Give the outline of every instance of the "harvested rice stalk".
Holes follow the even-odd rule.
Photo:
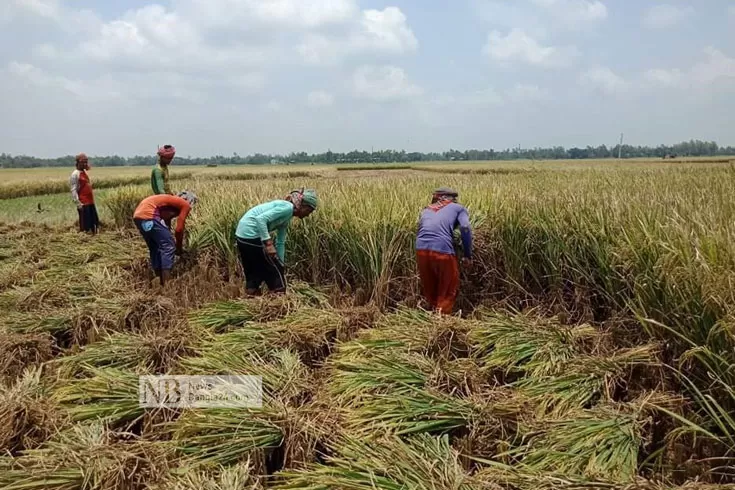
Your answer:
[[[22,334],[45,334],[56,335],[61,334],[73,328],[71,315],[59,315],[58,313],[54,315],[30,314],[22,314],[14,313],[0,320],[9,331]]]
[[[219,467],[213,470],[206,469],[202,470],[181,468],[176,475],[170,476],[156,486],[147,486],[148,490],[259,490],[263,488],[261,480],[250,461],[250,459],[230,467]]]
[[[326,361],[329,372],[327,390],[339,405],[350,405],[352,401],[359,403],[365,395],[390,394],[396,396],[406,393],[411,393],[414,387],[424,387],[432,373],[436,368],[436,364],[421,355],[391,350],[381,350],[373,351],[365,348],[364,344],[357,341],[340,346],[338,353]]]
[[[480,323],[446,315],[436,315],[425,311],[405,308],[399,308],[395,313],[384,317],[378,324],[376,329],[366,332],[364,338],[376,340],[383,338],[401,342],[410,350],[426,355],[439,358],[462,357],[469,352],[468,333],[472,330],[480,327]]]
[[[215,465],[227,465],[247,460],[256,455],[262,455],[263,451],[279,447],[283,443],[284,433],[282,427],[285,417],[277,411],[267,408],[260,409],[241,408],[237,409],[217,409],[187,410],[175,421],[168,426],[174,447],[180,452],[196,462],[191,464]]]
[[[0,384],[0,452],[6,452],[15,453],[20,450],[33,448],[48,438],[59,427],[63,424],[63,416],[49,399],[47,391],[41,382],[41,369],[35,368],[24,372],[23,376],[13,384],[5,385]]]
[[[434,393],[425,389],[411,388],[400,394],[379,394],[369,396],[345,410],[346,414],[346,427],[356,434],[361,434],[365,437],[387,432],[403,435],[422,433],[445,433],[453,429],[469,426],[478,413],[474,405],[466,401]]]
[[[304,355],[305,360],[312,360],[324,355],[331,342],[338,337],[349,336],[350,327],[337,310],[324,310],[312,308],[304,308],[271,323],[244,323],[238,329],[220,336],[212,343],[238,344],[241,349],[264,356],[276,349],[291,349]]]
[[[60,404],[74,421],[81,421],[102,419],[116,426],[123,424],[132,425],[143,417],[146,412],[139,404],[139,376],[131,372],[110,368],[101,369],[86,365],[81,367],[90,373],[91,378],[75,379],[59,385],[53,396],[55,401]]]
[[[508,455],[521,458],[519,467],[524,471],[539,474],[545,472],[555,473],[577,477],[624,482],[630,482],[635,478],[638,468],[638,452],[643,443],[643,422],[634,415],[620,410],[605,407],[578,413],[575,418],[570,418],[542,423],[540,431],[532,433],[526,445],[510,451]]]
[[[117,329],[125,331],[141,331],[147,329],[156,329],[163,325],[169,325],[175,314],[176,310],[176,306],[173,300],[169,298],[161,296],[152,297],[147,294],[140,293],[125,297],[123,301],[119,303],[123,310],[117,320]]]
[[[475,351],[475,356],[482,362],[484,371],[501,369],[507,372],[522,372],[532,376],[551,375],[561,372],[568,361],[589,350],[591,344],[602,336],[595,328],[587,325],[567,327],[548,321],[532,320],[523,314],[513,317],[497,315],[484,320],[481,328],[473,330],[469,335]]]
[[[117,333],[109,335],[101,341],[82,347],[80,352],[60,358],[55,362],[61,367],[60,374],[64,377],[72,378],[85,372],[83,366],[91,366],[99,368],[107,367],[132,371],[138,374],[160,374],[167,373],[174,365],[180,357],[192,352],[192,343],[197,340],[193,332],[185,328],[164,329],[166,328],[140,333]]]
[[[537,406],[537,417],[547,416],[559,417],[572,410],[585,408],[589,408],[600,399],[609,402],[613,402],[613,394],[615,386],[622,383],[625,372],[637,364],[650,364],[655,362],[655,347],[650,345],[620,351],[608,357],[596,356],[586,356],[568,361],[563,373],[555,376],[530,376],[522,379],[512,385],[519,390],[520,395],[527,398]]]
[[[216,332],[221,332],[242,327],[248,322],[271,322],[282,318],[312,303],[316,306],[328,307],[325,299],[318,295],[314,296],[313,290],[309,288],[303,288],[300,293],[283,295],[272,295],[250,298],[217,302],[194,311],[189,316],[190,321],[195,324],[212,330]]]
[[[137,441],[121,441],[118,436],[98,424],[88,425],[74,425],[70,431],[61,433],[38,449],[26,451],[19,457],[9,463],[7,471],[0,471],[0,487],[4,490],[28,490],[32,489],[57,490],[106,490],[143,488],[146,483],[154,484],[167,472],[170,455],[162,445]]]
[[[492,467],[481,470],[473,477],[476,481],[481,482],[483,488],[488,488],[494,490],[605,490],[653,490],[653,488],[642,484],[643,482],[632,484],[617,484],[613,482],[593,481],[578,477],[548,473],[535,474],[510,466],[494,464]]]
[[[452,449],[446,436],[437,438],[421,435],[404,440],[397,437],[388,437],[368,442],[362,438],[346,437],[337,445],[338,455],[329,457],[326,465],[312,465],[301,471],[284,471],[277,474],[278,480],[271,487],[279,490],[296,489],[313,490],[322,489],[369,490],[379,489],[392,490],[422,489],[443,490],[475,490],[471,477],[463,470],[458,460],[458,454]]]
[[[52,336],[48,334],[21,334],[10,331],[0,331],[0,382],[4,379],[11,381],[20,376],[24,369],[42,364],[52,358],[54,345]]]
[[[179,363],[179,369],[183,374],[192,375],[242,375],[261,376],[265,396],[285,402],[295,402],[304,397],[310,390],[312,386],[311,376],[309,370],[303,363],[298,355],[286,349],[280,349],[262,357],[232,339],[230,333],[218,337],[215,341],[204,345],[195,351],[199,357],[190,357],[182,359]]]
[[[193,324],[210,329],[216,332],[223,332],[228,330],[242,327],[251,322],[270,321],[284,316],[297,307],[294,303],[292,297],[286,296],[268,296],[264,297],[242,300],[234,300],[218,302],[204,307],[195,311],[188,316]]]

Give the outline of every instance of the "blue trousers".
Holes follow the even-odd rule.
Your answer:
[[[150,259],[151,267],[155,270],[168,270],[172,269],[175,258],[175,240],[170,230],[160,220],[145,220],[135,219],[136,226],[147,244],[150,254]]]

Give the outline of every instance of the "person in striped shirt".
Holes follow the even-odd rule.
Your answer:
[[[91,180],[87,172],[90,168],[88,158],[85,153],[81,153],[76,156],[76,168],[72,173],[70,179],[70,187],[73,202],[75,202],[78,212],[79,231],[94,234],[98,233],[99,221],[95,203]]]
[[[151,267],[155,274],[159,277],[161,286],[165,286],[169,279],[175,260],[175,255],[181,255],[183,248],[183,240],[186,220],[192,208],[198,200],[195,194],[188,191],[184,191],[175,196],[166,194],[149,196],[140,202],[135,211],[133,216],[135,224],[149,249]],[[177,218],[176,228],[173,236],[166,222],[170,222],[172,218]]]

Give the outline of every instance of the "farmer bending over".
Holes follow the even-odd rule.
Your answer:
[[[83,153],[76,155],[76,169],[72,173],[70,179],[70,185],[72,198],[77,207],[79,219],[79,227],[80,231],[94,234],[98,231],[99,221],[93,194],[92,184],[87,172],[89,168],[88,157]]]
[[[418,268],[424,297],[434,309],[451,315],[458,291],[460,279],[458,263],[455,254],[453,237],[454,229],[459,226],[464,250],[463,265],[469,265],[472,254],[472,236],[468,213],[465,207],[457,203],[458,192],[443,186],[434,192],[431,205],[423,209],[420,215],[416,244]]]
[[[294,216],[302,219],[310,215],[317,207],[317,196],[314,190],[292,191],[284,200],[275,200],[255,206],[246,212],[239,221],[236,231],[236,238],[240,259],[246,278],[246,291],[248,295],[259,295],[262,283],[265,282],[271,292],[282,293],[286,291],[285,268],[285,242],[289,225]],[[271,238],[272,231],[276,232],[275,247]]]
[[[175,196],[165,194],[150,196],[141,201],[134,212],[134,221],[149,248],[151,268],[160,279],[161,286],[165,285],[169,278],[174,262],[174,256],[181,254],[183,246],[183,238],[186,219],[192,207],[197,201],[196,195],[188,191],[184,191]],[[176,217],[178,218],[174,237],[165,223]]]
[[[175,148],[170,145],[165,145],[158,150],[158,164],[152,169],[151,176],[151,183],[154,194],[167,194],[172,195],[169,183],[169,165],[172,161],[175,155]]]

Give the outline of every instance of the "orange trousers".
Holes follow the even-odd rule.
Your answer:
[[[460,281],[459,268],[456,257],[454,255],[424,250],[417,250],[417,256],[418,268],[424,297],[434,309],[446,314],[451,314],[458,293]]]

